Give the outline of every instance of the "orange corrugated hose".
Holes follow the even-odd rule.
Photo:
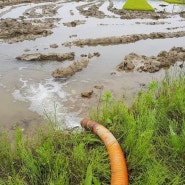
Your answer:
[[[94,133],[98,135],[104,143],[107,149],[109,155],[111,168],[111,185],[128,185],[128,174],[125,157],[121,147],[114,136],[112,134],[109,130],[100,124],[89,119],[85,118],[81,121],[82,128],[83,127],[87,129],[92,129]]]

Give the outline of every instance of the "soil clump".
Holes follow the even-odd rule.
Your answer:
[[[55,15],[56,15],[58,9],[62,7],[60,6],[59,6],[52,4],[49,4],[45,5],[41,5],[27,9],[24,13],[23,16],[30,18],[40,18],[44,17],[48,16],[46,17],[51,17]],[[39,9],[39,13],[38,11]]]
[[[89,90],[91,91],[82,92],[81,95],[82,98],[91,98],[92,94],[93,94],[93,90]]]
[[[158,71],[162,68],[167,67],[169,67],[178,61],[185,61],[185,48],[181,47],[174,47],[170,49],[169,52],[165,51],[161,51],[157,56],[150,56],[148,57],[144,55],[138,55],[135,53],[131,53],[125,57],[123,62],[121,63],[116,67],[117,71],[127,71],[125,72],[136,70],[140,72],[144,71],[145,72],[153,73]]]
[[[64,78],[72,76],[77,72],[83,70],[81,69],[86,68],[89,62],[90,61],[86,59],[82,59],[78,61],[76,61],[72,64],[69,66],[65,68],[59,68],[55,70],[52,74],[53,77],[56,78]]]
[[[74,52],[69,52],[71,53],[52,53],[44,54],[40,53],[30,54],[24,54],[15,58],[18,60],[31,61],[61,61],[70,60],[74,60],[74,56],[75,56]]]
[[[51,43],[50,48],[57,48],[60,47],[56,44],[52,44]]]
[[[33,40],[40,37],[45,37],[51,34],[53,34],[52,33],[51,29],[55,27],[54,22],[60,20],[58,19],[50,18],[43,20],[36,20],[12,19],[9,18],[5,19],[1,19],[0,22],[0,39],[8,43],[20,42],[26,40]]]
[[[71,27],[75,27],[81,24],[85,24],[85,20],[75,20],[70,22],[64,23],[63,24],[64,26]]]
[[[0,8],[3,8],[5,6],[14,5],[24,3],[36,3],[47,2],[51,2],[51,0],[10,0],[12,1],[6,0],[0,0]],[[57,0],[52,0],[52,2],[55,2]]]
[[[181,37],[185,36],[185,31],[179,31],[177,32],[170,32],[166,33],[162,32],[155,32],[148,34],[137,34],[118,36],[106,37],[102,38],[88,39],[81,39],[70,42],[66,42],[61,45],[63,45],[67,47],[70,46],[74,45],[82,47],[86,45],[89,46],[106,45],[110,45],[123,44],[132,43],[140,40],[153,39],[161,39],[177,37]]]
[[[81,57],[88,57],[89,59],[95,57],[99,57],[100,55],[100,53],[98,52],[93,52],[95,53],[82,54],[81,53]]]
[[[86,17],[95,17],[101,19],[105,18],[107,16],[103,13],[105,12],[100,11],[99,8],[99,7],[103,5],[104,2],[102,1],[98,3],[97,4],[93,3],[86,4],[81,6],[76,7],[79,12]]]

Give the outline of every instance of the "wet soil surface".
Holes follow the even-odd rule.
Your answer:
[[[6,42],[10,43],[23,41],[26,40],[33,40],[40,37],[45,37],[51,34],[53,34],[52,33],[51,29],[55,27],[54,22],[57,21],[58,21],[58,19],[54,19],[36,20],[29,20],[19,19],[21,20],[13,19],[1,19],[0,22],[0,39],[2,39]]]
[[[77,61],[72,64],[69,66],[65,68],[61,68],[56,70],[52,73],[52,76],[55,78],[63,78],[68,77],[73,75],[77,72],[82,70],[83,68],[87,67],[87,66],[89,62],[90,61],[86,59],[82,59],[79,61]]]
[[[10,0],[12,1],[6,0],[0,0],[0,7],[2,8],[6,6],[19,4],[24,3],[36,3],[45,2],[49,2],[52,0]],[[56,1],[54,0],[53,0],[54,2]]]
[[[120,71],[131,71],[136,70],[140,72],[145,71],[143,72],[148,72],[153,73],[158,71],[162,68],[166,67],[170,67],[172,65],[176,62],[181,61],[185,61],[185,48],[179,47],[173,47],[169,52],[167,51],[162,51],[156,56],[152,56],[148,57],[144,55],[138,55],[135,53],[131,53],[124,58],[124,61],[117,66],[117,70]]]
[[[76,40],[72,42],[68,42],[62,44],[65,46],[70,46],[74,45],[82,47],[86,45],[89,46],[106,45],[107,45],[126,44],[134,42],[141,40],[152,39],[163,39],[168,38],[181,37],[185,36],[185,31],[181,31],[177,32],[165,33],[160,32],[147,34],[140,34],[126,35],[118,37],[113,36],[113,37],[98,38],[94,39],[82,39]]]
[[[30,61],[61,61],[70,60],[74,60],[74,52],[70,52],[72,53],[52,53],[44,54],[40,53],[30,54],[24,54],[20,56],[19,56],[15,58],[19,60]]]
[[[124,99],[129,103],[128,97],[134,97],[139,90],[147,88],[147,84],[156,78],[159,81],[163,79],[166,68],[173,71],[175,66],[184,70],[185,52],[185,10],[183,6],[174,6],[161,2],[156,5],[153,0],[156,12],[134,11],[126,11],[121,9],[124,2],[118,1],[64,1],[58,0],[54,1],[44,0],[16,0],[8,1],[0,0],[0,57],[1,66],[0,75],[0,95],[3,100],[3,104],[8,103],[12,110],[6,109],[0,104],[0,113],[4,114],[3,120],[0,129],[15,130],[16,127],[21,127],[27,133],[36,127],[38,120],[42,122],[42,118],[47,114],[57,122],[62,123],[61,128],[69,128],[79,126],[79,120],[83,117],[89,117],[89,112],[92,107],[97,107],[103,93],[110,91],[114,97]]]

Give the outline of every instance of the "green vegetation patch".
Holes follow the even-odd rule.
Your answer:
[[[103,185],[109,184],[110,180],[110,168],[108,156],[106,149],[99,139],[95,135],[90,132],[85,132],[75,133],[58,131],[51,129],[45,133],[38,131],[37,139],[30,139],[28,140],[24,139],[21,131],[17,130],[15,141],[12,148],[10,143],[6,134],[0,136],[0,185],[62,185],[82,185],[82,184],[86,185],[95,184],[100,185],[100,183]]]
[[[145,0],[127,0],[123,6],[123,9],[127,10],[131,10],[146,11],[155,11],[155,9]]]
[[[148,90],[140,92],[134,101],[132,107],[128,108],[122,101],[116,101],[111,97],[111,93],[106,93],[103,97],[103,105],[97,109],[99,110],[93,114],[94,119],[101,123],[106,125],[119,140],[124,150],[125,150],[129,173],[130,185],[136,185],[140,184],[147,185],[151,184],[154,185],[181,185],[185,184],[185,104],[185,73],[179,77],[174,77],[172,78],[167,75],[165,80],[160,84],[154,81],[149,85]]]
[[[162,0],[165,2],[173,4],[185,4],[185,0]]]
[[[101,98],[98,106],[95,110],[91,112],[91,119],[92,119],[106,126],[113,134],[117,138],[123,149],[126,157],[129,175],[129,185],[185,185],[185,92],[185,74],[172,78],[167,75],[162,83],[152,82],[146,90],[141,91],[133,102],[132,106],[128,107],[123,100],[115,100],[110,92],[105,93]],[[105,147],[97,136],[88,131],[62,131],[45,128],[49,131],[38,132],[38,137],[24,139],[21,131],[18,129],[13,143],[9,142],[7,134],[0,134],[0,185],[24,185],[28,184],[39,185],[106,185],[110,184],[110,167],[108,155]]]

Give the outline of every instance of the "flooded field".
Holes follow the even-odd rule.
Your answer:
[[[112,92],[113,96],[117,98],[126,98],[133,97],[140,90],[147,87],[147,84],[153,80],[161,81],[164,77],[165,69],[170,67],[173,72],[173,66],[184,68],[183,62],[185,59],[185,6],[168,4],[161,1],[148,1],[156,10],[150,13],[146,12],[128,11],[121,10],[124,1],[59,1],[49,1],[45,2],[4,4],[0,0],[0,95],[1,99],[0,108],[0,117],[1,119],[0,130],[7,130],[11,131],[20,126],[26,134],[27,133],[39,126],[46,123],[46,118],[50,117],[53,121],[59,123],[60,128],[69,128],[79,126],[79,121],[84,117],[89,117],[89,111],[98,105],[100,95],[108,91]]]

